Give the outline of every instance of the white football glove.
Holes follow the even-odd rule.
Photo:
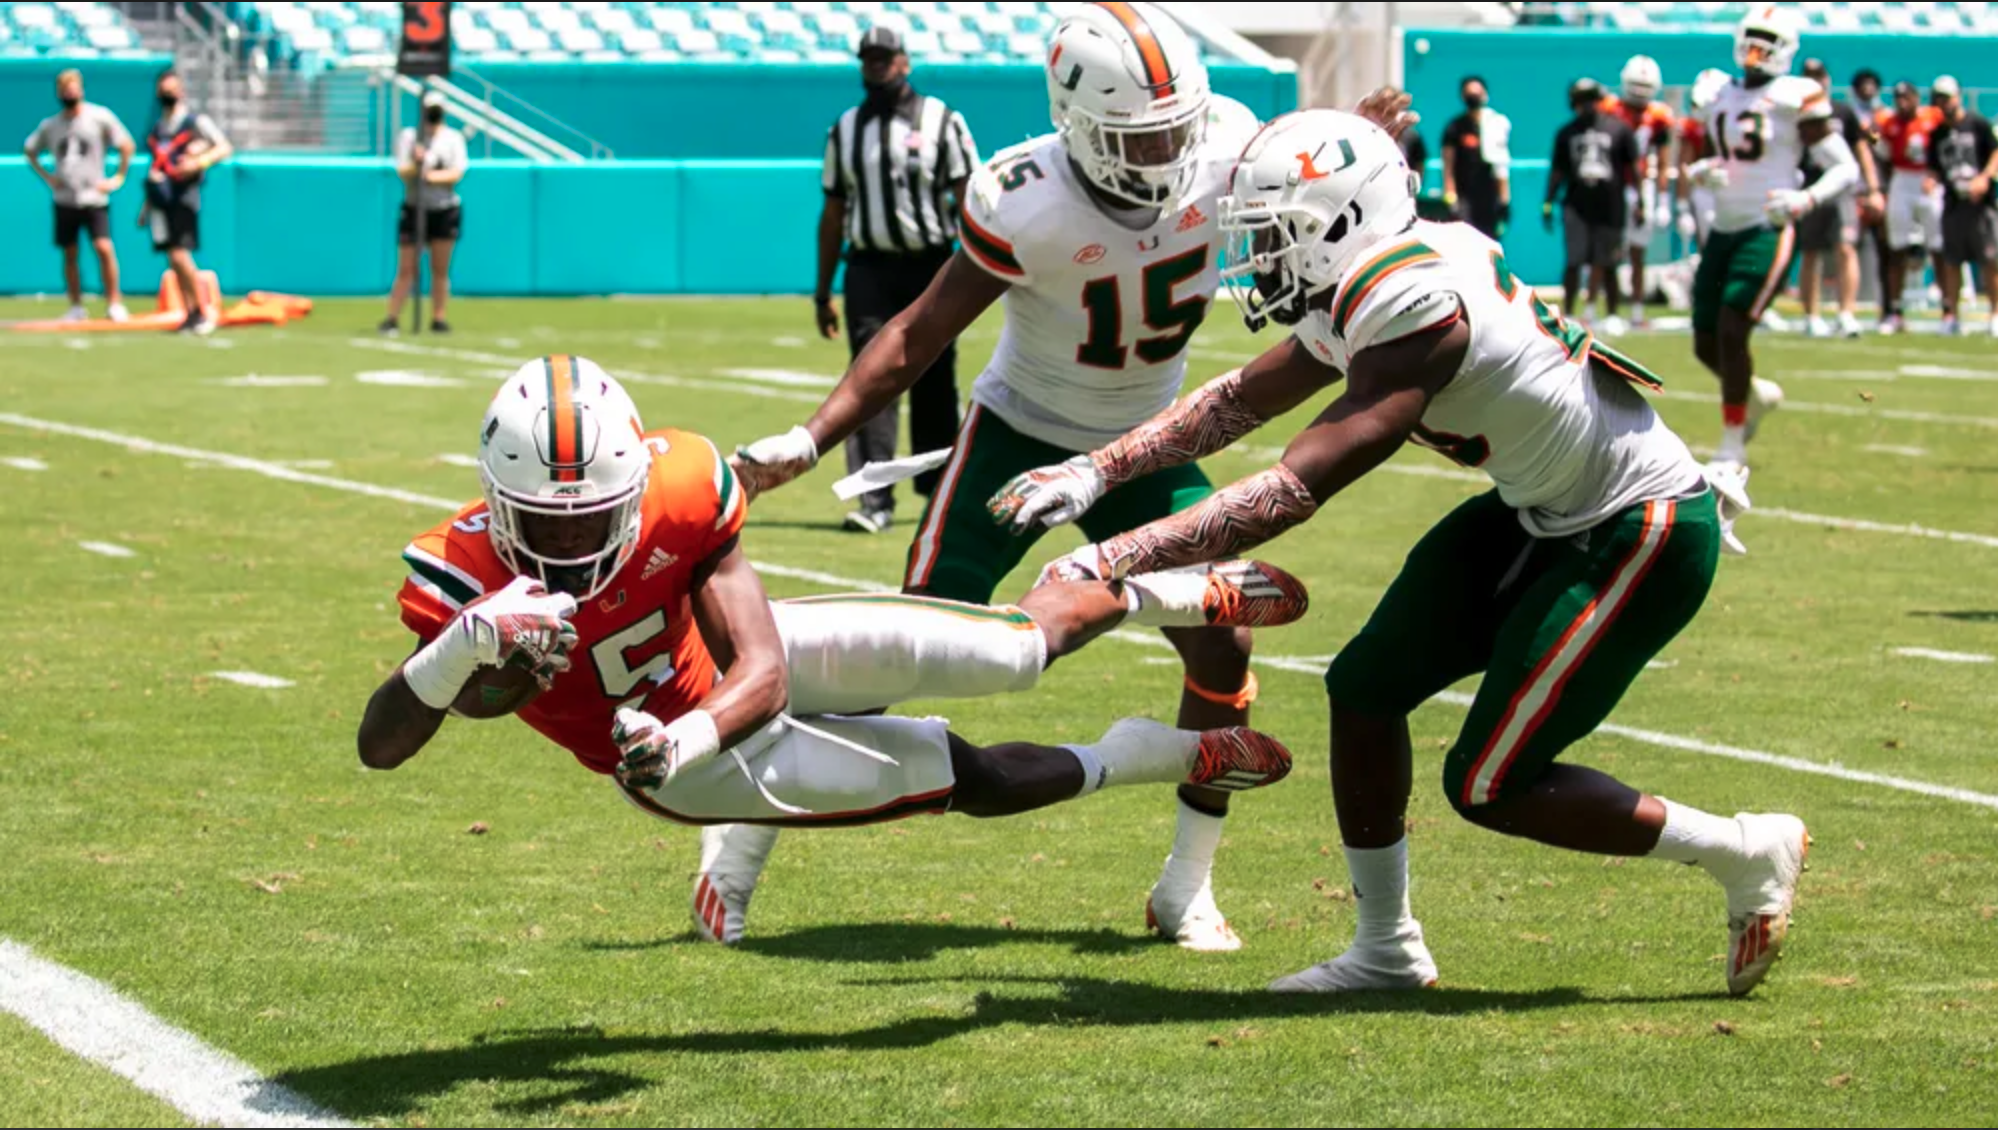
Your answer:
[[[1089,455],[1078,455],[1062,463],[1025,472],[1008,481],[988,502],[987,509],[999,524],[1009,524],[1015,533],[1024,533],[1038,521],[1049,528],[1076,520],[1102,497],[1108,486]]]
[[[530,671],[543,690],[550,688],[556,676],[570,668],[569,652],[578,640],[577,630],[568,620],[578,607],[572,595],[547,593],[538,581],[518,575],[508,585],[465,606],[443,632],[403,663],[404,680],[419,699],[438,711],[448,708],[479,667],[499,667],[516,662]]]
[[[1815,203],[1814,199],[1808,192],[1798,189],[1779,189],[1770,191],[1765,202],[1765,214],[1771,223],[1781,227],[1786,227],[1794,223],[1812,209]]]
[[[730,465],[742,482],[747,499],[753,500],[759,494],[789,482],[813,469],[820,457],[815,441],[804,426],[795,426],[786,433],[767,437],[737,448],[730,460]]]
[[[1106,579],[1098,547],[1094,544],[1088,544],[1052,561],[1042,570],[1033,587],[1037,588],[1053,583]]]
[[[1688,166],[1687,172],[1695,185],[1712,190],[1724,189],[1729,183],[1728,171],[1721,159],[1709,157],[1696,161]]]
[[[1681,239],[1689,243],[1697,239],[1698,229],[1697,220],[1690,208],[1682,206],[1676,215],[1676,223],[1677,231]]]

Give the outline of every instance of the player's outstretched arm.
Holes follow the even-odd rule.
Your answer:
[[[668,723],[630,709],[621,710],[611,738],[625,756],[617,771],[619,781],[636,788],[654,788],[671,780],[681,769],[742,742],[775,719],[788,707],[788,673],[783,645],[761,580],[733,537],[711,559],[705,579],[698,578],[690,600],[697,630],[725,677],[694,709]]]
[[[448,708],[433,708],[419,699],[404,677],[399,666],[369,699],[356,739],[360,759],[367,768],[382,770],[394,769],[416,755],[437,732],[446,717]]]
[[[1214,379],[1121,438],[1095,452],[1021,474],[1004,485],[986,504],[995,521],[1023,532],[1038,522],[1050,527],[1077,519],[1110,489],[1165,468],[1187,464],[1217,452],[1296,407],[1342,375],[1319,361],[1293,336],[1243,366]]]
[[[1828,116],[1803,119],[1797,123],[1799,135],[1814,161],[1823,171],[1818,180],[1806,189],[1780,189],[1769,192],[1764,212],[1773,223],[1788,224],[1812,210],[1834,200],[1859,183],[1860,171],[1857,161],[1834,120]]]
[[[1411,435],[1429,401],[1459,370],[1469,343],[1469,326],[1459,320],[1364,350],[1355,357],[1344,394],[1291,442],[1278,465],[1230,485],[1191,509],[1105,541],[1095,549],[1097,575],[1109,579],[1235,557],[1308,520],[1325,501],[1390,457]]]
[[[824,452],[832,449],[912,387],[946,347],[1007,291],[1009,284],[973,263],[959,250],[914,302],[888,321],[854,360],[842,380],[805,425],[739,448],[729,461],[751,498],[810,471]]]

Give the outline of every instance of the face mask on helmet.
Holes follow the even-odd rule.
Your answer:
[[[1797,45],[1795,39],[1782,33],[1777,27],[1757,24],[1743,27],[1737,38],[1735,57],[1737,63],[1745,73],[1763,77],[1776,77],[1789,73]]]
[[[636,550],[642,523],[642,503],[653,455],[627,395],[602,369],[584,359],[561,356],[531,362],[498,390],[482,428],[479,460],[483,492],[489,510],[488,539],[501,560],[516,573],[540,581],[547,589],[587,600],[603,590]]]
[[[1136,205],[1160,208],[1180,198],[1190,187],[1207,122],[1207,101],[1202,97],[1168,121],[1122,125],[1079,114],[1075,136],[1085,154],[1081,163],[1092,181],[1106,191]]]

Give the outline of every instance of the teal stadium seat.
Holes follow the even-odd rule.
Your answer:
[[[1882,32],[1894,34],[1998,34],[1998,13],[1990,2],[1905,0],[1870,2],[1863,0],[1807,0],[1783,5],[1803,15],[1806,29],[1854,33]],[[1672,30],[1730,27],[1746,15],[1751,3],[1710,0],[1682,3],[1623,0],[1594,0],[1584,3],[1529,3],[1523,7],[1522,24],[1564,24],[1593,27]]]
[[[866,0],[694,3],[670,2],[520,2],[516,0],[461,0],[453,6],[453,35],[459,57],[469,63],[524,60],[737,61],[851,63],[855,41],[866,27],[884,23],[903,32],[912,57],[922,64],[1038,62],[1056,18],[1053,5],[1025,0],[999,2]],[[400,6],[390,0],[266,0],[227,5],[232,16],[287,43],[292,58],[302,64],[394,51]],[[40,43],[52,34],[23,24],[17,13],[25,9],[46,9],[61,35],[73,28],[115,27],[131,35],[109,4],[64,5],[0,3],[0,24],[14,41]],[[56,13],[70,8],[103,10],[81,25]],[[67,37],[86,47],[98,42],[87,32]],[[1637,11],[1673,5],[1608,5]]]
[[[57,3],[31,2],[0,4],[0,55],[68,58],[137,57],[149,54],[141,48],[139,37],[119,10],[111,4],[66,0]]]

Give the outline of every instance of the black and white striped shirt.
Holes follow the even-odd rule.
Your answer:
[[[978,162],[975,144],[964,118],[940,100],[910,92],[886,115],[864,103],[846,111],[828,132],[821,183],[826,194],[846,200],[846,241],[851,249],[893,253],[914,253],[949,246],[957,233],[950,188],[967,177]]]

